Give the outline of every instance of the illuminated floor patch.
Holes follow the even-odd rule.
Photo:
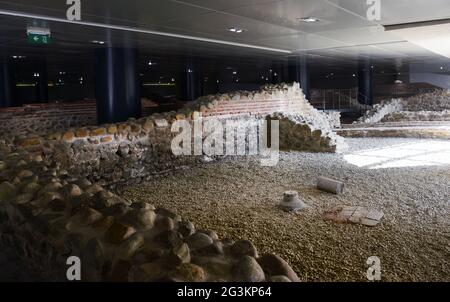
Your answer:
[[[444,141],[430,141],[420,141],[412,143],[398,144],[386,147],[362,150],[344,155],[344,159],[348,162],[359,167],[364,167],[370,169],[396,168],[400,167],[433,166],[450,165],[450,142]]]

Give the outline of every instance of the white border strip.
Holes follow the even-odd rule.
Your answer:
[[[4,10],[0,10],[0,15],[28,18],[45,20],[49,21],[94,27],[125,31],[148,34],[170,37],[204,42],[241,47],[248,48],[280,53],[291,54],[293,51],[288,50],[266,47],[249,44],[240,43],[214,39],[205,38],[199,37],[173,33],[150,30],[125,26],[115,25],[111,25],[93,22],[73,21],[67,20],[67,19],[41,15],[30,14],[21,12]]]

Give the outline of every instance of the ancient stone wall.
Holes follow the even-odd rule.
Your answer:
[[[231,110],[226,114],[216,114],[238,98],[238,94],[207,97],[178,112],[170,112],[139,119],[130,119],[125,123],[73,128],[49,134],[29,136],[0,141],[0,223],[2,244],[13,246],[28,263],[46,276],[46,280],[65,280],[66,261],[68,256],[80,256],[84,281],[161,281],[165,280],[186,281],[298,281],[297,275],[284,260],[273,254],[260,255],[251,242],[244,240],[236,241],[221,239],[212,230],[197,230],[193,224],[167,209],[153,207],[150,201],[126,200],[106,189],[115,185],[144,180],[157,174],[195,164],[200,156],[174,156],[171,149],[172,138],[178,133],[172,133],[171,127],[175,121],[186,121],[191,125],[201,118],[210,119],[217,117],[221,120],[232,118],[244,123],[263,120],[268,113],[283,112],[271,117],[280,119],[282,148],[307,151],[333,152],[336,142],[328,117],[314,109],[304,99],[297,85],[291,86],[267,86],[258,94],[279,100],[275,107],[267,111],[263,100],[258,108]],[[244,102],[239,92],[239,101]]]
[[[292,85],[266,86],[258,93],[238,93],[204,97],[180,111],[153,115],[147,118],[131,119],[125,123],[68,129],[67,131],[57,132],[44,136],[34,136],[15,141],[22,148],[43,154],[53,160],[72,173],[86,177],[91,181],[109,185],[123,184],[141,181],[160,173],[191,165],[202,159],[198,156],[173,156],[171,148],[172,139],[177,133],[171,132],[172,124],[177,121],[187,120],[193,129],[194,120],[216,118],[221,120],[232,119],[245,123],[254,120],[266,118],[267,113],[281,112],[295,117],[295,130],[287,123],[283,123],[283,127],[289,127],[289,131],[280,130],[296,138],[296,150],[319,152],[334,152],[342,142],[333,131],[329,116],[313,108],[304,98],[298,84]],[[267,108],[265,104],[273,98],[274,107]],[[265,98],[259,101],[253,100],[255,96]]]
[[[67,259],[73,256],[80,258],[82,281],[288,281],[299,281],[297,275],[284,260],[273,254],[259,255],[253,244],[247,240],[234,241],[220,238],[213,230],[197,230],[193,224],[167,209],[153,207],[148,201],[126,200],[85,179],[75,177],[48,158],[21,151],[17,153],[0,154],[0,239],[2,246],[13,247],[24,262],[48,281],[66,281]]]
[[[59,131],[73,127],[79,127],[87,125],[95,125],[97,121],[95,101],[81,101],[83,102],[63,103],[53,103],[26,105],[22,107],[4,108],[0,108],[0,137],[26,136],[32,134],[44,134]]]
[[[367,111],[364,116],[363,116],[356,121],[355,124],[371,124],[380,122],[384,117],[392,113],[397,112],[403,110],[404,102],[402,99],[391,99],[393,100],[383,101],[378,104],[374,105],[372,109]]]
[[[450,109],[450,90],[436,90],[429,93],[419,94],[408,98],[387,100],[375,105],[371,110],[367,111],[365,115],[355,122],[357,124],[371,124],[381,122],[393,122],[397,121],[401,122],[408,121],[444,121],[448,120],[448,112]]]

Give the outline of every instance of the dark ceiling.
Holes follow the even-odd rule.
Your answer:
[[[221,64],[266,66],[270,62],[282,62],[292,55],[307,55],[313,67],[339,72],[354,67],[362,60],[370,59],[379,71],[407,71],[410,62],[441,62],[446,65],[448,59],[413,44],[385,31],[382,25],[450,18],[450,7],[447,0],[398,0],[381,2],[381,20],[374,22],[367,19],[366,14],[368,7],[365,0],[127,0],[82,0],[81,22],[71,23],[66,20],[66,1],[44,0],[20,0],[16,1],[0,1],[0,29],[2,50],[9,55],[23,55],[29,57],[44,56],[53,67],[70,62],[74,64],[91,64],[93,50],[100,46],[90,41],[105,41],[106,46],[124,46],[135,47],[140,50],[142,67],[150,60],[166,60],[167,66],[177,63],[185,56],[207,59],[212,70]],[[29,45],[26,40],[26,27],[36,22],[51,28],[52,41],[50,45]],[[309,24],[298,19],[311,16],[317,18],[319,22]],[[242,29],[242,33],[229,32],[230,27]]]

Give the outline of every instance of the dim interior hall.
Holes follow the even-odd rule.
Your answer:
[[[0,273],[0,281],[69,281],[68,276],[85,281],[163,282],[226,281],[248,282],[351,281],[450,281],[449,197],[450,193],[450,47],[448,40],[450,8],[445,0],[414,1],[288,0],[264,1],[175,0],[163,1],[73,1],[25,0],[18,3],[0,0],[0,264],[7,268]],[[68,256],[82,264],[81,272],[68,271]]]

